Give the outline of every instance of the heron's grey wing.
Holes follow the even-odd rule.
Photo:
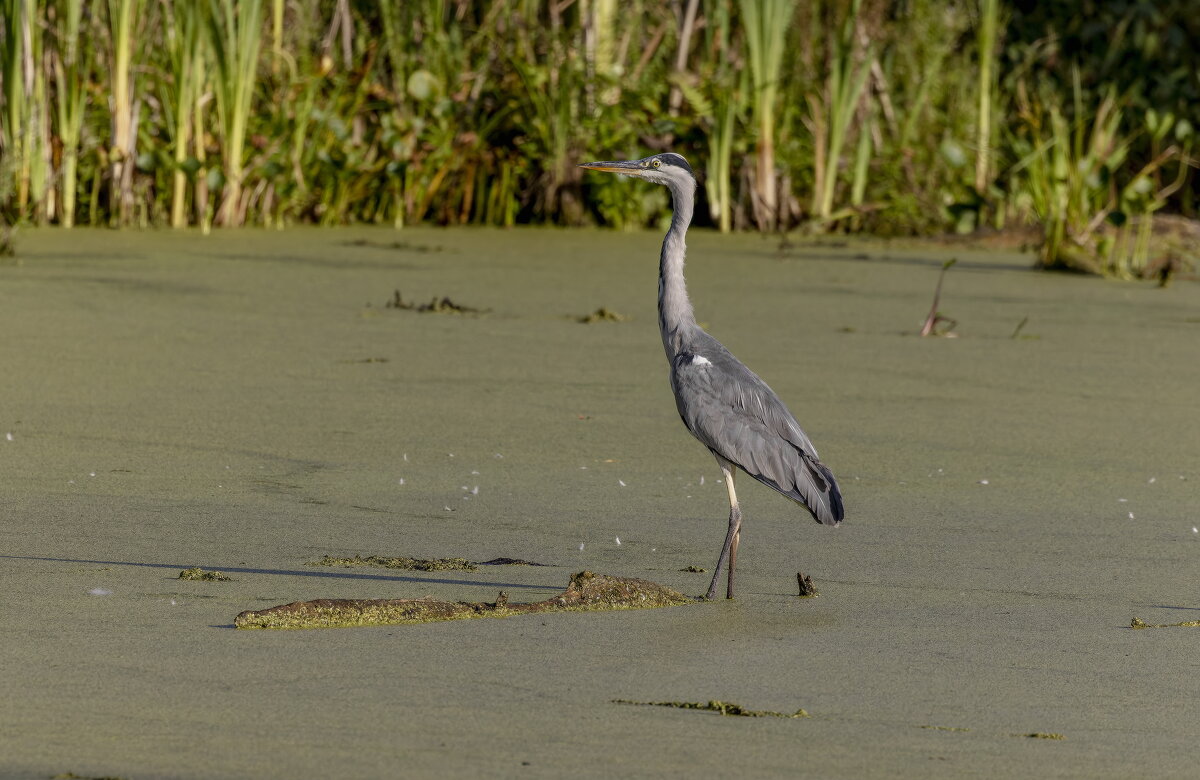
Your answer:
[[[672,377],[679,412],[689,430],[714,453],[742,468],[752,477],[805,506],[821,524],[836,525],[845,517],[840,491],[833,474],[818,458],[815,448],[784,404],[763,381],[714,341],[713,345],[704,349],[705,354],[679,353],[673,366]]]

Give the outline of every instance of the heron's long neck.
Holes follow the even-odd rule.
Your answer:
[[[685,235],[693,216],[695,183],[685,187],[672,187],[673,217],[662,247],[660,265],[659,295],[658,299],[660,328],[667,357],[672,361],[681,350],[683,340],[689,332],[697,327],[692,307],[687,293],[683,270],[686,250]]]

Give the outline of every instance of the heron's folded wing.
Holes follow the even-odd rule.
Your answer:
[[[763,381],[730,356],[729,360],[711,360],[709,365],[682,364],[676,371],[675,387],[681,417],[695,436],[715,453],[739,466],[757,480],[804,504],[820,523],[835,524],[842,519],[843,511],[839,489],[831,472],[819,460],[812,444],[786,407]]]

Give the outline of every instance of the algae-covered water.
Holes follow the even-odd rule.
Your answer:
[[[68,772],[138,778],[467,776],[532,777],[808,776],[813,777],[1194,777],[1197,628],[1130,629],[1131,618],[1168,625],[1200,616],[1200,286],[1180,282],[1168,288],[1030,273],[1026,256],[860,244],[801,244],[781,252],[775,239],[694,234],[687,272],[698,319],[784,397],[842,483],[848,519],[838,530],[818,526],[788,501],[745,478],[739,484],[744,516],[737,601],[658,609],[349,629],[277,632],[233,630],[236,613],[306,599],[409,598],[539,601],[560,593],[576,570],[648,579],[698,596],[717,557],[728,510],[716,463],[678,423],[654,316],[659,235],[576,231],[308,230],[193,235],[67,231],[20,233],[17,262],[0,266],[0,573],[4,586],[4,673],[0,677],[0,776],[40,778]],[[547,564],[430,572],[310,566],[325,555],[527,560]],[[955,339],[917,339],[942,262],[953,255],[939,308],[958,321]],[[808,712],[809,719],[738,718],[700,709],[625,706],[618,702],[730,702],[750,712]],[[416,305],[443,298],[484,313],[458,314],[388,308],[396,293]],[[189,567],[225,572],[231,581],[178,580]],[[821,597],[797,599],[796,572],[812,575]],[[578,321],[601,308],[625,317]]]

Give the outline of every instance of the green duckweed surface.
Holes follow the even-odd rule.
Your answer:
[[[699,320],[783,396],[843,485],[848,520],[837,530],[818,526],[792,503],[743,477],[738,599],[674,609],[560,614],[336,631],[233,631],[237,612],[308,599],[436,598],[451,601],[541,601],[561,592],[565,573],[582,569],[651,580],[696,597],[708,579],[680,568],[714,564],[727,525],[726,491],[713,459],[679,425],[655,322],[658,235],[551,230],[306,230],[171,234],[164,232],[20,231],[17,264],[0,265],[0,467],[4,475],[0,574],[6,587],[5,668],[0,690],[0,776],[242,777],[675,777],[724,766],[750,777],[1193,777],[1196,633],[1131,630],[1131,615],[1157,625],[1197,618],[1200,285],[1179,281],[1167,288],[1027,272],[1028,256],[863,244],[798,244],[781,255],[775,239],[692,235],[687,277]],[[395,555],[487,561],[502,555],[557,564],[432,571],[306,566],[313,559]],[[811,719],[709,717],[664,707],[614,706],[611,702],[742,702],[764,712],[809,711]],[[953,255],[938,308],[957,321],[956,338],[917,339],[942,262]],[[398,289],[407,301],[448,300],[486,313],[449,317],[386,306]],[[174,579],[193,565],[234,577],[218,586]],[[796,599],[796,571],[812,575],[822,598]],[[604,308],[629,319],[585,326],[576,318]],[[1012,738],[1033,733],[1069,735],[1066,741]],[[961,733],[918,727],[952,723]]]

